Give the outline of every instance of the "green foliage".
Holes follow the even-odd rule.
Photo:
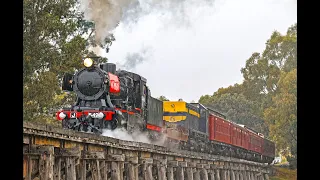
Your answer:
[[[156,99],[158,99],[162,101],[169,101],[169,99],[168,99],[164,96],[161,95],[161,96]]]
[[[206,105],[208,105],[212,102],[211,97],[210,95],[204,95],[200,97],[199,102],[200,103]]]
[[[36,1],[24,0],[23,3],[23,77],[23,118],[27,121],[41,121],[45,123],[53,122],[53,116],[55,111],[74,100],[74,94],[62,92],[60,86],[61,79],[64,73],[74,73],[76,69],[82,67],[82,61],[83,57],[90,53],[87,49],[93,42],[84,37],[92,31],[94,24],[83,20],[83,14],[78,11],[79,4],[78,0]],[[109,42],[115,38],[110,38],[105,40]]]
[[[283,153],[291,164],[295,164],[297,153],[297,100],[297,70],[293,69],[292,71],[288,72],[282,72],[281,77],[278,83],[279,89],[279,93],[272,98],[272,106],[265,109],[264,114],[265,119],[270,129],[270,134],[277,143],[278,149],[281,149]]]
[[[217,92],[213,92],[215,93],[212,95],[217,96],[221,96],[223,94],[228,94],[226,93],[235,94],[241,94],[243,91],[243,84],[238,84],[236,83],[235,85],[227,87],[228,88],[219,88]]]
[[[273,32],[270,39],[266,43],[266,47],[262,54],[258,53],[253,53],[251,57],[246,61],[245,67],[241,69],[244,79],[244,94],[250,99],[254,101],[262,102],[266,96],[272,96],[276,93],[277,89],[277,83],[279,80],[281,72],[282,71],[288,72],[295,68],[297,64],[297,24],[295,24],[289,28],[286,35],[282,35],[276,31]]]

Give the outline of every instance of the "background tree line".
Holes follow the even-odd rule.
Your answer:
[[[23,3],[23,121],[36,121],[46,123],[55,123],[54,112],[66,104],[70,104],[74,101],[74,97],[73,93],[66,93],[61,91],[60,84],[63,73],[74,73],[76,69],[82,67],[82,61],[85,56],[95,54],[87,49],[90,46],[96,46],[94,40],[94,24],[84,20],[83,13],[78,10],[80,3],[76,0],[39,1],[29,0],[24,0]],[[111,36],[105,39],[107,44],[115,39]],[[105,57],[102,61],[108,61]]]
[[[266,42],[266,46],[262,53],[255,52],[246,61],[245,67],[240,70],[244,79],[241,84],[235,84],[226,88],[220,88],[211,95],[204,95],[200,97],[199,102],[215,109],[225,114],[232,121],[249,126],[265,135],[272,140],[276,142],[276,146],[277,152],[281,152],[288,160],[292,167],[296,167],[297,149],[297,23],[287,29],[286,35],[281,35],[278,31],[274,31]]]

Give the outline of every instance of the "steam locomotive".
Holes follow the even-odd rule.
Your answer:
[[[275,144],[271,141],[267,139],[261,134],[246,126],[237,124],[226,119],[224,115],[199,103],[187,103],[183,101],[161,101],[152,97],[145,78],[135,73],[122,70],[116,70],[116,65],[112,63],[98,63],[98,57],[90,57],[84,59],[84,67],[74,74],[67,74],[63,77],[62,90],[71,91],[76,93],[77,99],[74,105],[69,108],[65,108],[57,112],[56,116],[58,120],[62,121],[62,127],[78,131],[101,134],[103,129],[109,129],[124,128],[129,132],[139,131],[146,132],[151,140],[157,140],[165,135],[167,145],[174,145],[180,149],[240,158],[265,163],[271,163],[275,156]]]
[[[77,96],[77,99],[74,105],[70,108],[65,108],[58,112],[57,113],[57,119],[62,121],[62,127],[84,132],[91,132],[101,134],[103,129],[107,128],[112,130],[118,127],[123,127],[129,130],[137,129],[142,130],[144,129],[146,122],[147,98],[150,93],[149,89],[146,85],[146,79],[139,75],[124,70],[116,71],[116,65],[112,63],[102,63],[98,64],[98,57],[84,58],[84,68],[81,69],[73,75],[66,73],[63,78],[62,90],[75,92]]]

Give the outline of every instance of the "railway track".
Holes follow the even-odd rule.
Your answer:
[[[175,179],[180,180],[248,180],[269,180],[270,165],[245,160],[202,153],[180,150],[151,144],[128,141],[92,134],[77,132],[50,126],[24,122],[23,127],[23,178],[29,180],[37,179],[64,180],[132,180],[171,180]]]

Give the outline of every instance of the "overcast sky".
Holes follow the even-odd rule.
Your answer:
[[[165,96],[171,100],[177,100],[180,98],[188,102],[193,100],[198,101],[201,95],[212,94],[221,87],[227,87],[236,83],[241,83],[243,79],[240,69],[245,66],[246,60],[250,57],[253,52],[261,52],[265,47],[265,43],[275,29],[284,34],[288,28],[290,26],[297,22],[297,9],[296,0],[215,0],[212,7],[197,5],[199,6],[186,6],[182,9],[187,16],[182,17],[175,14],[169,14],[156,12],[140,17],[137,23],[129,25],[123,22],[114,30],[116,40],[112,45],[108,54],[103,55],[109,58],[109,62],[121,64],[127,63],[127,58],[131,61],[137,62],[137,66],[129,70],[141,75],[146,78],[153,97]]]

